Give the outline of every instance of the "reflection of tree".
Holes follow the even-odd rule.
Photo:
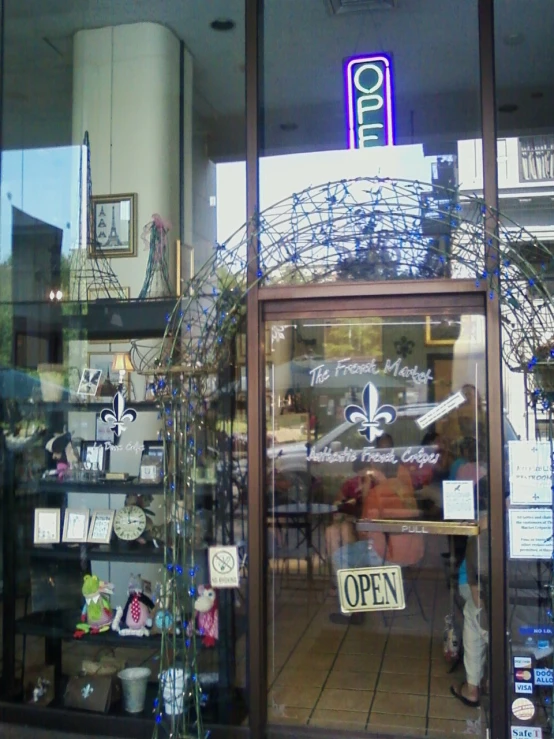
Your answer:
[[[362,318],[351,318],[346,325],[327,326],[325,330],[324,343],[324,357],[338,359],[348,357],[374,357],[379,360],[382,356],[382,335],[380,319]]]

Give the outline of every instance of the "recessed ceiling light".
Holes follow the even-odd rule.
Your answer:
[[[298,125],[296,123],[292,122],[286,122],[280,124],[279,127],[282,131],[289,132],[294,131],[298,129]]]
[[[498,111],[504,113],[512,113],[518,110],[518,105],[509,103],[508,103],[501,105],[498,107]]]
[[[236,24],[232,19],[226,18],[218,18],[210,23],[210,26],[213,30],[222,32],[234,30]]]
[[[514,33],[510,33],[506,34],[503,38],[504,43],[509,46],[517,46],[522,44],[524,40],[524,33],[516,32]]]

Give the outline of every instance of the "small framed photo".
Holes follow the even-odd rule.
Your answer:
[[[159,459],[161,468],[162,476],[164,473],[165,462],[164,451],[164,446],[162,441],[157,440],[153,441],[143,441],[144,449],[141,457],[154,457]]]
[[[109,544],[112,534],[115,512],[115,510],[106,509],[104,510],[97,510],[93,511],[88,536],[88,543],[103,544]]]
[[[65,512],[64,524],[62,538],[62,542],[69,543],[84,543],[87,541],[89,520],[90,513],[88,509],[71,509],[67,508]]]
[[[90,471],[105,472],[108,470],[109,462],[109,452],[104,443],[86,440],[81,442],[81,460],[85,469]]]
[[[60,509],[40,509],[36,508],[34,518],[34,544],[52,544],[60,542]]]
[[[102,369],[97,369],[85,368],[82,372],[77,392],[78,395],[90,396],[94,396],[96,395],[102,374]]]
[[[89,257],[132,257],[136,255],[137,246],[136,241],[137,236],[136,232],[137,194],[119,194],[115,195],[92,196],[92,201],[94,232],[93,238],[89,246]]]

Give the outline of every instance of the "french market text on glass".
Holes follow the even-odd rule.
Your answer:
[[[384,366],[380,367],[374,357],[365,362],[352,362],[350,357],[334,361],[334,366],[323,363],[309,371],[310,377],[310,383],[311,387],[324,384],[332,377],[340,377],[362,375],[392,375],[410,380],[416,385],[426,385],[434,380],[430,368],[424,371],[420,370],[418,365],[411,366],[403,364],[401,358],[395,360],[389,359],[385,360]]]

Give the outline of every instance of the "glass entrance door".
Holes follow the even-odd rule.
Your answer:
[[[270,723],[433,736],[486,735],[487,697],[487,545],[488,471],[486,424],[485,318],[478,310],[455,313],[421,311],[340,316],[335,311],[318,318],[281,318],[266,323],[266,382],[268,581],[268,711]]]

